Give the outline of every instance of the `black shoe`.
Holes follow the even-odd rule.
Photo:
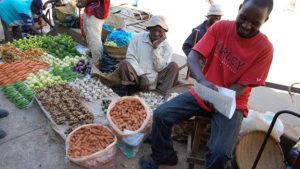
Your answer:
[[[173,153],[169,158],[163,159],[153,159],[156,164],[161,165],[167,165],[172,166],[177,165],[178,161],[178,158],[176,153]]]
[[[6,136],[6,132],[0,129],[0,139],[4,138]]]
[[[0,118],[2,118],[8,116],[9,112],[7,110],[3,109],[0,108]]]
[[[156,165],[152,159],[153,158],[149,155],[144,155],[146,156],[142,156],[139,160],[138,165],[138,169],[159,169],[159,166],[157,164]]]

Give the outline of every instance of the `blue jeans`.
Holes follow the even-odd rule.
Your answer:
[[[157,108],[154,112],[153,120],[153,124],[151,136],[152,148],[152,158],[159,161],[167,159],[176,153],[173,147],[171,136],[172,127],[174,123],[179,123],[192,117],[193,116],[204,116],[211,117],[211,136],[208,142],[207,146],[209,151],[206,157],[206,161],[205,166],[206,169],[225,169],[231,158],[232,152],[237,141],[238,135],[240,130],[241,124],[243,118],[243,114],[240,110],[236,110],[231,120],[217,112],[210,112],[206,111],[199,106],[197,102],[193,97],[190,92],[186,92],[176,97]]]

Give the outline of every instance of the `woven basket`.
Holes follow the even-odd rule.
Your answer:
[[[117,59],[124,59],[126,58],[127,48],[126,46],[122,47],[116,47],[108,46],[104,46],[104,51],[111,57]]]
[[[109,34],[112,32],[107,30],[103,28],[102,29],[101,37],[102,41],[105,41],[108,35]]]
[[[251,169],[254,162],[258,154],[258,152],[266,135],[266,133],[261,131],[253,131],[241,137],[239,142],[236,147],[236,162],[239,168],[242,169]],[[270,137],[269,138],[266,145],[264,149],[261,157],[256,168],[257,169],[281,169],[285,168],[284,161],[284,156],[281,148],[279,144],[279,143],[276,142],[274,138]]]
[[[57,7],[53,9],[55,12],[56,18],[62,23],[64,23],[66,18],[66,17],[71,16],[75,11],[75,7],[71,6],[59,6],[61,7]]]
[[[97,74],[99,75],[101,83],[102,83],[107,86],[117,85],[121,83],[120,75],[120,71],[118,67],[116,70],[111,73],[104,73],[99,71]]]

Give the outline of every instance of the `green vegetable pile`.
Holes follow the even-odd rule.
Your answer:
[[[29,75],[26,80],[26,84],[33,90],[36,91],[44,88],[48,86],[50,86],[54,84],[66,83],[65,79],[64,81],[60,76],[55,76],[47,71],[45,70],[39,70],[38,73],[34,74],[33,73],[29,74]]]
[[[80,54],[76,49],[76,43],[72,38],[72,37],[66,34],[61,34],[63,35],[55,36],[49,36],[51,35],[45,36],[32,36],[28,38],[21,39],[13,42],[13,44],[17,47],[22,50],[26,50],[30,48],[41,48],[45,49],[48,53],[60,59],[62,59],[66,57],[67,56],[73,56],[80,55]]]
[[[17,40],[15,40],[12,42],[14,46],[15,46],[23,51],[24,51],[31,48],[41,48],[42,42],[43,44],[43,39],[47,37],[45,36],[29,36],[28,38],[24,38]]]
[[[25,85],[25,83],[19,81],[12,85],[7,85],[2,88],[2,90],[7,98],[16,105],[16,107],[20,109],[24,109],[29,107],[32,101],[35,94],[34,92]]]
[[[70,67],[66,67],[62,68],[56,66],[56,67],[53,68],[51,72],[54,76],[59,76],[63,79],[61,80],[69,81],[67,82],[73,81],[78,78],[82,78],[83,76],[84,75],[74,72],[73,71]]]

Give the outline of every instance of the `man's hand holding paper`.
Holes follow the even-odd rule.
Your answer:
[[[210,104],[212,104],[213,108],[217,111],[224,115],[228,118],[230,119],[233,115],[236,107],[236,95],[235,91],[225,88],[214,85],[211,83],[207,81],[205,82],[204,80],[204,83],[196,83],[195,86],[195,90],[198,95],[204,100],[209,103],[207,106],[211,106]],[[216,87],[217,89],[213,88]]]
[[[199,83],[206,87],[216,91],[217,93],[218,91],[218,90],[217,86],[210,82],[205,79],[201,80],[200,79]],[[210,110],[215,111],[216,111],[216,110],[213,103],[212,103],[207,100],[204,100],[203,98],[204,103]]]

